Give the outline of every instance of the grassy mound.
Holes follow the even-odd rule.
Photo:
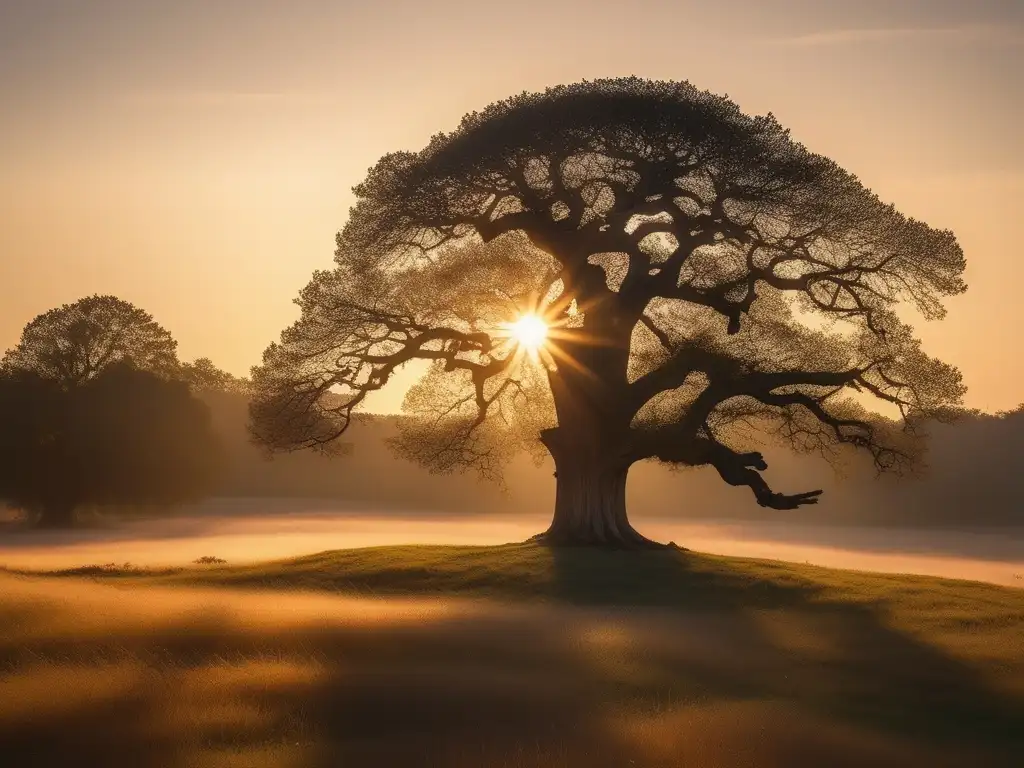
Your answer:
[[[178,584],[328,591],[380,597],[409,596],[493,598],[505,600],[553,601],[587,605],[629,605],[711,609],[740,605],[750,607],[782,607],[807,603],[868,603],[928,612],[943,609],[1002,623],[1024,620],[1024,590],[967,581],[923,576],[851,571],[778,561],[718,556],[681,550],[613,551],[588,548],[552,548],[528,542],[494,546],[447,546],[425,545],[388,546],[328,551],[301,557],[253,564],[149,570],[128,564],[81,567],[49,573],[55,576],[86,576],[169,585]]]
[[[110,566],[63,571],[60,578],[0,574],[0,743],[23,764],[171,765],[222,766],[428,765],[494,768],[841,765],[848,766],[1018,766],[1024,753],[1024,591],[962,581],[843,571],[793,564],[710,556],[683,551],[615,552],[512,544],[498,547],[385,547],[338,551],[255,565],[208,565],[159,571]],[[389,599],[350,600],[347,594]]]
[[[148,570],[125,564],[78,568],[49,574],[64,577],[89,577],[140,584],[316,591],[371,597],[483,598],[503,601],[561,603],[596,606],[658,607],[676,611],[809,610],[842,614],[869,613],[902,630],[959,643],[1000,645],[1024,658],[1024,590],[974,582],[921,576],[850,571],[777,561],[716,556],[682,550],[640,551],[610,551],[587,548],[551,548],[531,542],[494,546],[445,546],[423,545],[373,547],[323,552],[303,557],[254,564]]]

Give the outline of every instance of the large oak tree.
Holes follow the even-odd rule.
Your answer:
[[[957,369],[926,355],[896,308],[903,303],[928,320],[943,316],[942,297],[963,292],[964,256],[953,235],[904,216],[833,162],[796,143],[773,116],[749,117],[729,100],[680,83],[625,79],[581,83],[511,98],[466,116],[457,130],[436,136],[423,151],[385,155],[356,189],[357,203],[337,239],[336,270],[317,272],[298,300],[302,315],[267,352],[254,374],[253,431],[270,449],[329,448],[351,424],[353,411],[409,361],[430,360],[429,372],[406,396],[407,420],[395,447],[440,472],[470,466],[493,476],[517,449],[540,444],[555,460],[557,489],[553,522],[542,538],[555,543],[646,544],[626,519],[625,484],[630,465],[649,458],[687,467],[712,466],[731,485],[748,486],[761,506],[785,509],[816,502],[819,492],[776,493],[762,476],[766,463],[752,441],[765,430],[800,450],[833,454],[847,446],[865,451],[880,470],[904,471],[920,456],[920,424],[950,415],[964,393]],[[538,355],[508,339],[508,324],[530,311],[545,317],[552,331]],[[886,405],[895,418],[882,418],[862,405],[870,397]]]

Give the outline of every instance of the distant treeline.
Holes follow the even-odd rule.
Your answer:
[[[921,478],[877,478],[867,462],[852,462],[838,478],[821,458],[795,455],[782,448],[765,448],[772,484],[780,488],[802,488],[810,482],[826,490],[819,505],[784,512],[759,508],[742,489],[725,486],[711,469],[675,471],[656,464],[640,464],[629,474],[629,504],[634,515],[810,521],[850,524],[883,524],[945,527],[1024,524],[1024,408],[1006,414],[968,416],[955,425],[934,425],[926,469]],[[547,512],[552,506],[555,484],[549,460],[537,467],[524,455],[508,472],[505,491],[472,475],[439,476],[393,456],[385,440],[395,433],[398,416],[362,416],[345,435],[352,448],[346,456],[330,458],[307,452],[279,455],[269,461],[249,440],[247,429],[247,398],[241,394],[209,391],[202,393],[229,455],[229,469],[220,493],[227,496],[320,498],[351,501],[384,508],[435,510],[468,513]]]

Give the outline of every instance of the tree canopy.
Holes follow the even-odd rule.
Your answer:
[[[179,367],[177,376],[187,383],[195,392],[216,392],[245,395],[249,392],[249,383],[247,379],[237,377],[219,368],[208,358],[199,358],[190,363],[182,363]]]
[[[134,367],[166,376],[174,375],[178,367],[176,344],[170,333],[157,323],[149,313],[117,297],[108,295],[94,295],[50,310],[36,317],[25,326],[19,344],[7,352],[0,367],[10,370],[29,371],[66,386],[77,386],[95,377],[108,366],[121,361],[129,361]]]
[[[409,418],[396,448],[440,472],[470,466],[494,477],[516,449],[541,446],[553,456],[558,484],[554,519],[546,537],[553,542],[643,544],[625,516],[625,477],[631,463],[649,458],[688,467],[711,466],[730,484],[749,487],[760,505],[782,509],[815,502],[819,492],[777,493],[763,478],[766,461],[753,447],[758,434],[770,433],[796,449],[834,455],[845,445],[867,452],[880,471],[905,471],[920,457],[920,425],[929,419],[947,419],[965,392],[957,369],[927,355],[897,309],[906,305],[928,320],[943,317],[942,298],[964,291],[964,256],[953,234],[900,214],[836,164],[798,144],[772,115],[747,117],[733,102],[683,83],[626,79],[586,82],[513,97],[466,116],[454,132],[436,135],[422,151],[389,153],[355,189],[358,200],[337,240],[335,270],[317,272],[298,298],[302,316],[268,349],[254,375],[253,432],[265,444],[276,450],[330,446],[348,428],[354,410],[410,360],[430,360],[429,372],[405,399]],[[548,341],[535,356],[509,338],[508,325],[526,312],[540,315],[550,327]],[[885,404],[898,418],[883,418],[863,405],[870,398]]]

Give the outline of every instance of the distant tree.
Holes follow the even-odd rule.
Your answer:
[[[208,358],[199,358],[191,363],[184,363],[180,366],[178,376],[190,386],[195,392],[219,392],[231,394],[247,394],[249,390],[249,380],[238,377],[220,369]]]
[[[33,515],[42,514],[42,507],[57,506],[47,498],[56,488],[60,480],[54,473],[61,464],[67,441],[63,439],[69,419],[68,394],[56,381],[42,378],[36,373],[16,370],[0,372],[0,464],[0,499]],[[48,520],[61,513],[54,510],[49,512]]]
[[[252,428],[257,439],[276,450],[328,446],[346,430],[356,409],[410,360],[430,360],[430,370],[405,398],[409,418],[396,448],[439,472],[472,466],[493,477],[513,452],[537,437],[555,461],[557,484],[554,518],[543,541],[647,546],[627,520],[625,498],[626,474],[633,463],[647,458],[687,467],[712,466],[728,484],[750,487],[759,505],[782,510],[816,502],[820,492],[775,493],[761,475],[767,464],[750,442],[766,430],[797,449],[835,455],[844,444],[867,452],[879,470],[902,472],[919,457],[921,422],[951,417],[964,392],[958,370],[926,355],[894,308],[905,301],[927,319],[943,317],[942,297],[964,292],[964,256],[953,234],[903,216],[836,164],[795,142],[773,116],[748,117],[730,101],[685,84],[627,79],[589,82],[511,98],[466,116],[457,131],[436,136],[424,150],[385,155],[356,189],[357,203],[337,241],[336,270],[316,273],[297,299],[302,315],[266,353],[254,376]],[[538,354],[524,354],[509,326],[527,312],[541,315],[552,329]],[[881,400],[900,418],[883,420],[856,398]]]
[[[39,525],[53,527],[72,525],[77,508],[87,505],[125,505],[168,504],[199,499],[214,488],[222,465],[221,444],[211,428],[208,409],[191,395],[187,384],[134,368],[128,361],[107,365],[78,386],[70,387],[32,371],[14,370],[0,376],[0,479],[0,497],[32,514]]]
[[[167,376],[173,375],[178,366],[175,342],[168,331],[159,325],[148,312],[114,296],[96,295],[53,309],[38,316],[26,325],[18,345],[7,353],[0,364],[3,369],[33,372],[46,379],[59,382],[63,386],[77,386],[95,377],[108,366],[121,361],[130,361],[136,368]]]

